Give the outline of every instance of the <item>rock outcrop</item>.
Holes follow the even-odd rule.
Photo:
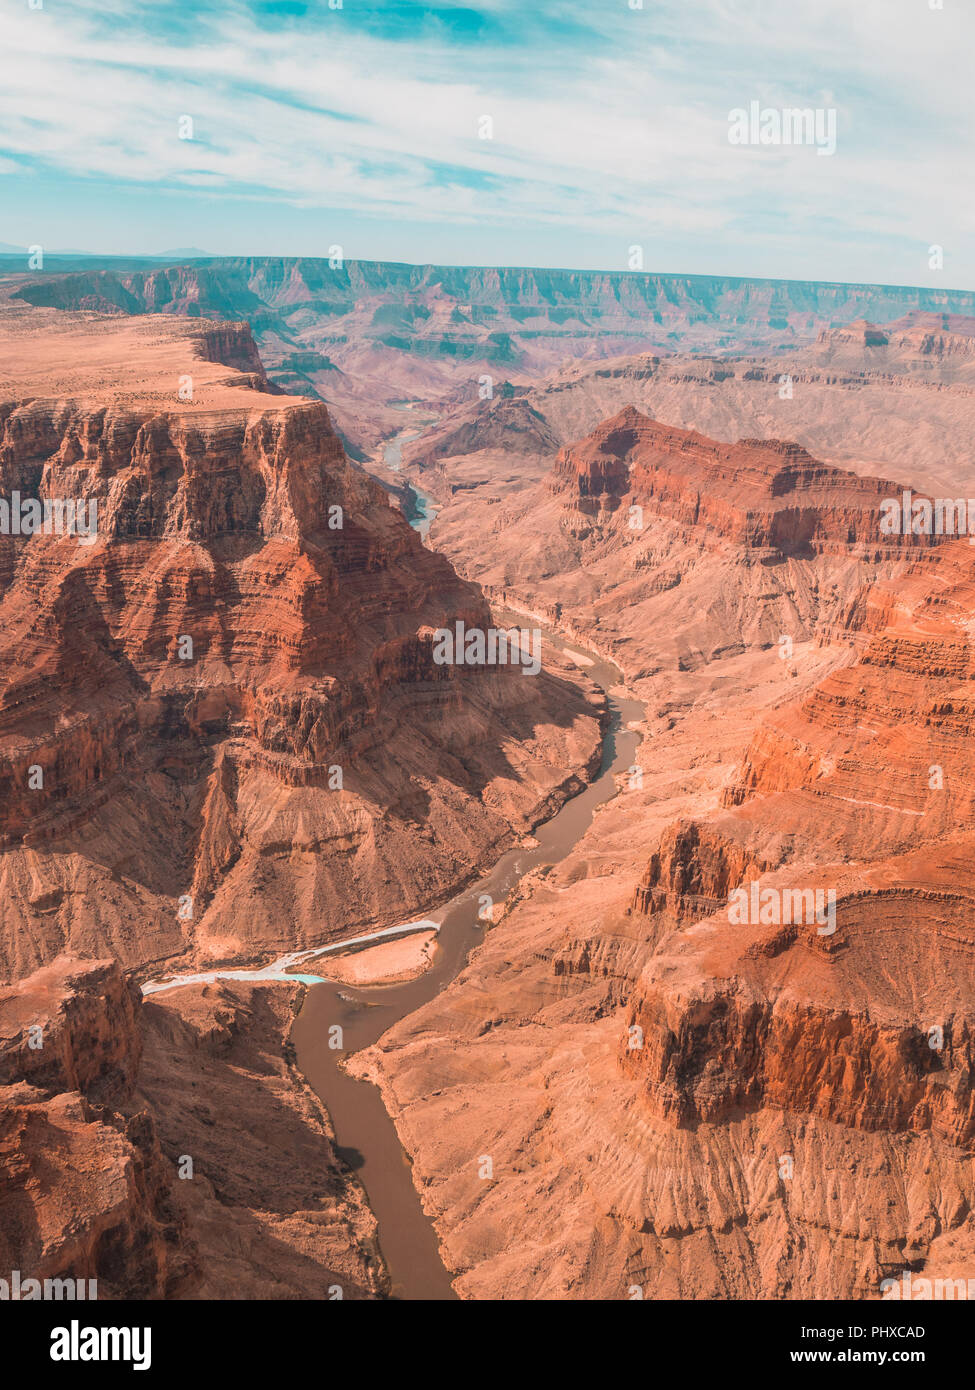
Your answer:
[[[0,496],[50,506],[52,534],[0,534],[0,610],[4,674],[0,680],[0,975],[21,976],[63,951],[116,957],[131,967],[189,952],[224,959],[311,945],[362,926],[390,924],[432,903],[557,805],[584,773],[598,745],[598,724],[579,690],[547,675],[527,680],[518,669],[436,665],[432,633],[444,624],[491,625],[482,595],[425,547],[371,479],[348,463],[322,403],[269,393],[252,341],[243,326],[166,318],[109,318],[7,308],[0,320],[9,372],[0,385]],[[58,533],[57,507],[70,498],[98,521],[91,535]]]
[[[437,468],[442,460],[479,454],[483,451],[498,450],[528,455],[549,456],[558,449],[559,440],[542,416],[522,395],[501,393],[489,400],[466,408],[454,415],[441,427],[434,427],[422,434],[420,438],[404,447],[404,458],[410,463],[423,469]]]
[[[22,1280],[94,1280],[100,1299],[176,1297],[188,1293],[199,1279],[198,1255],[173,1191],[173,1171],[163,1156],[151,1113],[130,1106],[142,1047],[136,1019],[142,996],[112,961],[85,963],[63,955],[17,986],[0,989],[0,1269],[8,1282],[16,1270]]]
[[[668,828],[661,840],[659,849],[652,855],[634,895],[633,909],[649,916],[667,909],[677,918],[698,919],[724,907],[734,889],[772,867],[766,859],[754,856],[747,847],[694,821],[681,821]]]
[[[549,478],[552,491],[584,515],[596,518],[624,507],[652,508],[654,518],[665,518],[685,528],[700,527],[711,539],[723,538],[745,549],[775,551],[775,560],[794,555],[828,552],[873,556],[931,542],[934,537],[883,535],[881,503],[897,494],[897,486],[885,479],[863,477],[822,464],[796,443],[776,440],[741,439],[734,446],[710,440],[694,432],[662,425],[630,406],[606,422],[580,444],[561,450]],[[643,530],[642,517],[629,515],[626,522],[631,532]]]
[[[975,553],[965,540],[905,548],[890,570],[863,568],[812,643],[798,644],[790,661],[748,646],[743,624],[728,623],[725,655],[689,672],[663,668],[640,684],[649,706],[644,744],[619,792],[566,861],[522,896],[453,985],[354,1062],[382,1086],[464,1298],[880,1298],[884,1280],[908,1270],[934,1278],[975,1275],[973,1033],[973,873],[972,609]],[[630,451],[600,448],[555,484],[568,496],[602,502],[633,490]],[[859,547],[845,480],[822,471],[817,545]],[[748,585],[748,535],[717,482],[709,502],[715,532],[730,515],[739,557],[725,584]],[[686,503],[671,484],[651,495],[652,474],[642,491],[648,508],[677,513]],[[768,491],[753,482],[753,508],[768,516]],[[492,1156],[492,1181],[482,1179],[484,1154]]]
[[[328,1118],[295,1068],[287,1045],[296,998],[287,987],[219,984],[190,987],[143,1005],[141,992],[113,961],[86,962],[62,955],[17,984],[0,988],[0,1278],[8,1282],[79,1280],[78,1297],[103,1299],[242,1298],[370,1299],[381,1296],[386,1284],[373,1218],[351,1173],[337,1156]]]

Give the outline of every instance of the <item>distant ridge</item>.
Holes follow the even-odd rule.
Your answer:
[[[202,259],[213,258],[213,253],[196,248],[181,248],[169,249],[156,253],[141,253],[134,255],[101,254],[73,248],[53,248],[49,251],[45,250],[45,259],[82,261],[86,263],[115,265],[119,262],[174,262],[189,259]],[[0,258],[13,257],[28,257],[30,249],[12,243],[0,242]]]

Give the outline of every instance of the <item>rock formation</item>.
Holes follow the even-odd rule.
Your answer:
[[[908,554],[937,542],[938,536],[886,535],[881,525],[883,501],[902,496],[898,483],[833,468],[790,441],[743,439],[732,445],[660,423],[629,407],[600,424],[586,439],[562,448],[545,475],[492,505],[485,489],[458,495],[437,528],[437,542],[461,572],[478,581],[495,600],[528,606],[606,651],[635,682],[674,662],[684,670],[750,647],[808,640],[820,624],[837,620],[864,584]]]
[[[0,1268],[6,1281],[17,1270],[21,1278],[96,1280],[98,1298],[151,1298],[180,1296],[192,1288],[199,1276],[196,1250],[173,1192],[172,1171],[162,1154],[152,1116],[129,1106],[142,1053],[137,1018],[142,996],[113,961],[87,963],[61,956],[18,985],[0,990]]]
[[[0,534],[0,603],[4,673],[0,681],[0,852],[0,976],[22,976],[64,950],[140,965],[188,953],[228,959],[316,944],[369,924],[388,925],[441,899],[578,786],[599,743],[596,719],[577,687],[545,675],[529,681],[514,667],[437,666],[432,657],[434,630],[459,619],[476,628],[491,624],[483,597],[422,544],[372,480],[347,462],[323,404],[270,393],[246,326],[164,318],[111,318],[8,307],[0,320],[9,372],[0,385],[0,495],[52,504],[51,534]],[[96,535],[57,534],[55,506],[67,498],[98,509]]]
[[[566,534],[566,507],[582,515],[580,555],[598,556],[606,531],[636,498],[650,514],[656,564],[674,564],[678,592],[691,574],[674,562],[700,525],[696,563],[720,578],[723,641],[705,664],[689,665],[657,633],[675,624],[666,589],[644,595],[616,552],[617,598],[640,596],[642,649],[655,652],[653,669],[637,670],[649,710],[636,766],[568,859],[525,892],[454,983],[352,1064],[381,1085],[464,1298],[879,1298],[883,1280],[909,1270],[932,1277],[975,1275],[972,1055],[972,855],[971,622],[975,553],[965,540],[902,545],[899,558],[877,554],[873,518],[885,485],[815,464],[799,450],[772,445],[716,446],[628,411],[564,454],[548,483]],[[755,558],[779,549],[770,574],[785,574],[808,633],[785,662],[754,623],[748,594]],[[582,594],[563,582],[564,613],[577,622]],[[788,515],[807,542],[789,555],[794,529],[776,530]],[[712,553],[728,555],[728,569],[713,568]]]
[[[15,985],[0,988],[0,1279],[84,1281],[85,1296],[101,1299],[254,1298],[362,1299],[380,1297],[385,1285],[373,1219],[352,1176],[336,1154],[328,1119],[290,1061],[287,1040],[295,1001],[292,991],[278,986],[212,985],[191,987],[143,1005],[141,993],[114,961],[86,962],[62,955]]]

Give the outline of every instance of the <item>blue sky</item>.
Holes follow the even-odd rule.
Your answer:
[[[427,262],[628,269],[631,246],[641,246],[646,270],[975,287],[975,200],[969,67],[975,46],[975,5],[965,0],[797,0],[485,0],[475,3],[348,0],[304,2],[77,0],[0,0],[5,72],[0,98],[0,242],[134,254],[196,245],[216,254],[323,255],[339,244],[347,257]],[[756,100],[763,108],[826,107],[836,110],[837,153],[823,158],[809,146],[729,144],[729,112]],[[943,269],[929,267],[929,246],[944,247]],[[191,117],[193,139],[179,139],[180,117]],[[492,139],[478,138],[488,116]]]

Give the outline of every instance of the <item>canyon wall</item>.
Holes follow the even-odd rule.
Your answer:
[[[95,1279],[99,1298],[158,1298],[185,1295],[199,1279],[198,1255],[173,1191],[173,1172],[162,1153],[152,1115],[130,1106],[142,1051],[137,1019],[142,997],[114,961],[82,962],[62,955],[20,985],[0,989],[0,1266],[7,1281],[16,1269],[23,1279]]]
[[[147,1004],[116,962],[60,957],[12,986],[0,987],[0,1271],[8,1284],[16,1270],[27,1297],[27,1280],[84,1280],[84,1297],[100,1299],[233,1298],[375,1299],[387,1287],[373,1218],[354,1179],[336,1152],[329,1120],[290,1060],[288,1038],[297,994],[287,987],[220,984],[189,987]]]
[[[602,423],[585,439],[562,448],[545,474],[502,497],[496,484],[457,493],[436,529],[437,544],[461,572],[480,583],[491,597],[540,612],[608,654],[638,683],[670,666],[689,671],[732,654],[811,639],[820,626],[838,623],[863,586],[908,555],[936,544],[941,537],[885,534],[883,501],[901,495],[897,482],[836,469],[790,441],[743,439],[732,445],[654,421],[631,405]]]
[[[184,264],[49,257],[43,273],[25,274],[23,259],[0,257],[0,276],[26,301],[37,306],[93,310],[113,314],[160,314],[249,321],[271,376],[285,391],[327,400],[345,444],[361,460],[373,454],[381,440],[403,428],[397,403],[411,399],[477,403],[488,380],[499,390],[504,379],[528,384],[573,362],[590,368],[594,360],[624,354],[783,352],[814,343],[819,333],[864,318],[883,323],[913,313],[963,320],[975,310],[975,298],[969,291],[702,276],[512,268],[421,266],[318,258],[202,258]],[[644,405],[661,417],[727,438],[724,419],[686,419],[637,396],[604,403],[601,413],[573,423],[561,440],[579,438],[623,404]],[[798,438],[793,428],[757,428],[747,433]]]
[[[484,628],[491,621],[482,595],[422,544],[374,481],[347,461],[323,404],[269,393],[247,327],[167,318],[116,319],[9,307],[1,321],[9,370],[0,401],[0,495],[52,504],[75,498],[98,510],[94,535],[25,534],[0,534],[0,619],[3,653],[0,687],[0,976],[22,976],[63,951],[116,958],[131,968],[180,956],[231,959],[314,945],[363,927],[390,925],[431,905],[524,833],[577,787],[598,750],[598,721],[579,687],[545,674],[528,679],[515,667],[441,666],[433,660],[433,632],[458,620]]]
[[[746,440],[731,448],[625,411],[563,454],[536,494],[535,524],[565,570],[548,590],[566,622],[578,623],[623,659],[648,707],[640,752],[582,841],[556,870],[529,885],[452,986],[352,1063],[382,1086],[461,1295],[470,1298],[882,1298],[883,1281],[909,1270],[942,1279],[975,1275],[972,1168],[972,848],[971,621],[975,560],[966,539],[877,537],[877,504],[895,485],[822,465],[794,447]],[[513,543],[502,576],[512,592],[542,608],[549,583],[535,553],[522,568]],[[684,589],[696,628],[710,632],[694,653],[672,642]],[[643,563],[629,560],[623,529],[631,504],[644,507],[644,531],[628,544]],[[770,623],[759,617],[766,594],[776,599]],[[643,575],[671,574],[653,593]]]

